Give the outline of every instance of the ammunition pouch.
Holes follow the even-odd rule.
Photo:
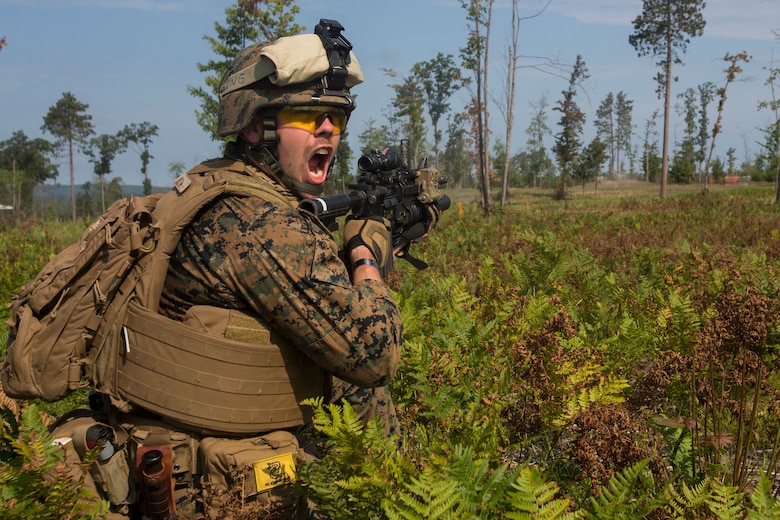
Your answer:
[[[135,406],[154,412],[172,424],[205,435],[235,436],[302,426],[311,420],[312,412],[298,404],[304,399],[324,394],[325,372],[288,342],[272,331],[257,318],[239,311],[208,306],[194,306],[187,313],[183,322],[174,321],[130,301],[122,330],[114,335],[114,340],[125,342],[118,350],[115,387],[120,397]]]

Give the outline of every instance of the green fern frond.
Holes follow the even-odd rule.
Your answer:
[[[728,486],[715,479],[711,488],[711,492],[706,501],[710,511],[714,514],[721,520],[733,520],[742,519],[744,510],[742,505],[745,497],[738,487],[734,486]]]
[[[457,481],[445,478],[440,474],[429,469],[424,472],[419,478],[411,478],[409,482],[404,484],[405,491],[399,492],[395,500],[386,499],[382,501],[382,506],[385,513],[390,520],[411,520],[424,519],[428,520],[443,519],[454,519],[463,518],[463,502]]]
[[[314,407],[315,428],[328,436],[322,459],[316,462],[304,464],[298,469],[308,497],[317,504],[318,512],[338,518],[349,518],[353,520],[372,520],[380,517],[382,500],[393,496],[402,483],[417,475],[419,470],[399,451],[395,440],[385,438],[383,430],[378,421],[370,421],[364,427],[349,403],[324,404],[321,398],[304,400],[304,404]]]
[[[445,467],[441,471],[449,478],[458,483],[463,509],[469,514],[468,518],[485,518],[490,519],[495,518],[495,514],[508,491],[515,477],[505,464],[492,469],[489,459],[475,457],[475,450],[470,447],[456,446]]]
[[[678,427],[675,422],[667,420],[661,417],[656,419],[655,423],[661,433],[664,437],[666,443],[669,447],[669,454],[668,459],[676,474],[684,479],[691,478],[693,474],[694,453],[693,448],[693,435],[691,430],[683,427]],[[671,427],[666,427],[665,423],[672,425]]]
[[[697,511],[705,507],[707,499],[710,493],[711,479],[706,479],[692,487],[688,486],[684,481],[681,485],[679,491],[675,488],[671,486],[667,489],[669,500],[665,508],[669,513],[674,514],[676,518],[684,518]]]
[[[91,450],[81,463],[80,481],[74,481],[70,475],[70,468],[63,460],[62,447],[56,443],[42,422],[39,409],[32,404],[23,410],[16,437],[11,437],[7,430],[2,434],[17,454],[17,458],[9,463],[0,462],[0,503],[4,504],[0,517],[12,519],[43,518],[69,518],[75,520],[104,517],[108,510],[108,502],[103,502],[93,495],[83,484],[91,464],[96,461],[100,449]]]
[[[646,459],[636,463],[613,476],[599,496],[590,499],[591,511],[586,514],[585,518],[604,520],[630,520],[644,518],[652,511],[662,506],[665,501],[663,497],[655,496],[647,489],[649,484],[643,476],[650,459]]]
[[[518,476],[512,485],[513,491],[509,493],[509,500],[512,510],[505,515],[508,520],[571,520],[584,517],[584,512],[580,511],[573,513],[566,512],[571,504],[569,499],[554,499],[560,489],[555,482],[546,482],[543,478],[541,472],[536,468],[528,466],[521,469]]]
[[[557,368],[557,373],[562,376],[566,376],[569,383],[573,385],[578,385],[593,380],[600,376],[604,369],[603,366],[591,362],[578,363],[573,360],[568,360]]]
[[[764,520],[780,518],[780,500],[772,494],[773,483],[763,474],[750,496],[750,501],[754,508],[747,508],[748,520]]]
[[[301,404],[305,406],[310,406],[314,408],[314,424],[317,429],[331,438],[342,438],[346,436],[359,436],[363,430],[363,424],[352,407],[346,403],[338,404],[333,403],[325,405],[322,397],[304,399]]]
[[[581,389],[580,392],[566,403],[566,411],[553,421],[553,424],[560,427],[569,424],[575,415],[596,405],[601,405],[621,403],[625,400],[622,395],[622,391],[629,387],[627,380],[611,376],[605,377],[601,377],[598,384],[592,387]]]

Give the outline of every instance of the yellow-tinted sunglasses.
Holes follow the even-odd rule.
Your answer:
[[[347,116],[345,111],[341,109],[333,107],[318,107],[305,106],[301,107],[284,107],[278,112],[277,117],[279,126],[287,126],[302,129],[314,134],[327,117],[330,121],[334,128],[334,134],[339,134],[344,130],[347,120]]]

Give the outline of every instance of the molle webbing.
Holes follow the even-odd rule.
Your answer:
[[[321,395],[323,388],[323,371],[294,347],[276,338],[271,342],[271,334],[260,322],[236,311],[208,307],[214,312],[229,314],[224,338],[197,330],[188,324],[171,320],[131,303],[125,322],[128,341],[118,369],[118,385],[130,402],[157,413],[173,423],[179,423],[207,434],[223,433],[238,434],[269,431],[302,425],[310,419],[298,404],[302,399]],[[227,337],[253,339],[252,343],[233,340]],[[265,339],[265,343],[253,342]]]

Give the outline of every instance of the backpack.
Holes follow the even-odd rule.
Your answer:
[[[200,164],[176,180],[173,189],[166,193],[120,199],[114,203],[82,233],[81,238],[51,259],[34,279],[23,287],[10,303],[9,332],[6,354],[2,367],[2,387],[8,396],[19,399],[38,398],[48,402],[58,401],[76,389],[90,386],[107,393],[120,409],[129,407],[115,387],[117,351],[116,324],[122,325],[131,300],[153,312],[157,312],[170,257],[185,229],[201,209],[220,196],[227,194],[253,196],[290,205],[291,201],[275,190],[270,180],[246,168],[244,163],[227,159],[219,159]]]

